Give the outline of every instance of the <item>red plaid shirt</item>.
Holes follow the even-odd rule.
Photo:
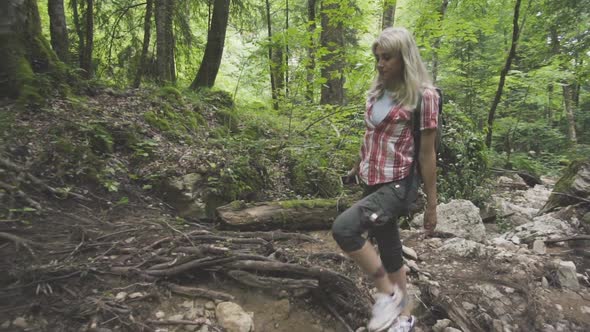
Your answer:
[[[414,157],[414,143],[412,123],[412,110],[396,104],[389,112],[387,116],[376,127],[370,120],[373,104],[377,101],[373,98],[367,101],[365,115],[366,130],[361,150],[361,161],[359,167],[359,175],[366,184],[373,185],[401,180],[409,175]],[[423,91],[420,130],[437,128],[438,116],[438,104],[439,96],[435,89],[427,89]]]

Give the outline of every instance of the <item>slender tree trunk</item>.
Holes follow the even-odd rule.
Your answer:
[[[396,4],[397,0],[384,0],[383,7],[383,15],[382,24],[381,28],[384,29],[388,27],[392,27],[394,25],[395,19]]]
[[[48,0],[48,12],[50,20],[50,25],[51,45],[60,60],[65,63],[69,63],[69,41],[63,0]]]
[[[71,5],[73,13],[73,19],[76,32],[78,39],[78,49],[77,47],[78,63],[79,67],[81,68],[83,61],[84,57],[85,45],[85,39],[80,18],[79,9],[79,5],[78,0],[71,0]]]
[[[84,18],[85,18],[84,33],[84,37],[85,41],[81,66],[85,73],[85,78],[91,78],[93,75],[92,59],[93,47],[93,42],[94,22],[93,18],[94,0],[86,0],[86,6]]]
[[[174,11],[174,0],[155,0],[156,41],[157,64],[158,80],[162,83],[175,83],[174,42],[172,19]]]
[[[307,4],[308,14],[308,24],[309,44],[307,48],[308,60],[306,67],[307,76],[306,89],[306,98],[309,103],[313,102],[314,98],[314,89],[315,55],[315,48],[314,37],[317,25],[316,24],[316,0],[308,0]]]
[[[284,80],[285,86],[285,96],[288,97],[289,95],[289,0],[285,0],[286,4],[285,15],[285,41],[284,39],[285,47],[285,64],[284,68],[285,76]]]
[[[276,111],[279,109],[276,78],[274,72],[275,70],[273,64],[272,29],[271,21],[270,4],[269,0],[266,0],[267,27],[268,35],[268,43],[269,41],[268,49],[268,53],[270,74],[271,88],[271,92],[273,103],[273,107]]]
[[[575,127],[574,104],[573,93],[574,95],[574,87],[566,84],[562,84],[564,107],[564,112],[565,112],[568,124],[568,136],[572,144],[577,144],[577,136]]]
[[[442,36],[435,39],[433,46],[433,64],[432,68],[433,82],[436,83],[438,74],[438,70],[439,62],[438,54],[440,47]],[[448,6],[449,0],[442,0],[442,2],[439,13],[440,15],[439,24],[442,31],[442,26],[443,22],[446,12]]]
[[[330,16],[329,12],[337,12],[340,8],[342,4],[339,0],[324,0],[321,4],[321,20],[322,30],[320,39],[322,47],[326,50],[324,55],[321,60],[322,65],[321,70],[321,74],[326,83],[322,85],[320,103],[321,104],[343,105],[344,101],[344,84],[343,69],[345,64],[343,56],[344,44],[344,34],[342,21]]]
[[[133,85],[133,87],[138,88],[141,83],[141,79],[146,65],[148,52],[149,48],[151,33],[151,26],[153,7],[153,0],[147,0],[146,5],[146,12],[144,18],[144,35],[141,55]]]
[[[518,43],[519,35],[519,23],[518,23],[521,0],[516,0],[514,10],[513,25],[513,29],[511,47],[504,67],[501,72],[500,79],[497,91],[491,108],[488,115],[488,119],[487,126],[488,130],[486,138],[486,145],[489,149],[491,147],[493,130],[493,124],[496,110],[501,98],[506,78],[510,69],[513,60],[516,54],[516,48]]]
[[[222,58],[230,8],[230,0],[215,0],[211,22],[211,26],[208,33],[207,43],[202,61],[198,72],[194,80],[191,85],[191,89],[197,89],[202,87],[206,87],[210,88],[214,85],[216,77],[218,73]]]

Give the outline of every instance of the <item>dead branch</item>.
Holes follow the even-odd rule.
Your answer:
[[[590,235],[575,235],[577,236],[561,237],[563,238],[549,239],[544,241],[544,243],[548,244],[562,242],[576,240],[590,240]]]
[[[21,190],[16,187],[6,183],[2,181],[0,181],[0,188],[13,193],[24,200],[25,201],[30,205],[34,207],[37,211],[41,211],[42,209],[41,205],[39,203],[32,199],[25,193]]]
[[[233,301],[235,299],[232,295],[225,293],[201,288],[189,287],[179,285],[167,282],[161,284],[168,288],[171,292],[192,297],[200,297],[207,298],[213,300]]]
[[[203,325],[205,324],[205,320],[204,318],[200,318],[200,319],[194,321],[184,320],[160,320],[162,321],[154,320],[147,320],[147,324],[148,323],[156,325]]]
[[[288,240],[293,239],[311,242],[318,242],[318,240],[309,235],[298,233],[285,232],[279,231],[257,232],[237,232],[225,231],[218,234],[229,236],[238,237],[248,237],[261,238],[267,241],[273,241]]]
[[[21,245],[22,246],[27,249],[33,258],[37,257],[36,256],[34,251],[31,247],[31,246],[42,247],[42,245],[38,243],[19,237],[13,234],[2,232],[0,232],[0,239],[2,239],[14,242],[18,249]]]
[[[315,288],[319,286],[318,280],[312,279],[300,279],[284,278],[266,277],[260,276],[239,270],[232,270],[227,273],[228,275],[237,281],[249,286],[271,289],[296,289]]]

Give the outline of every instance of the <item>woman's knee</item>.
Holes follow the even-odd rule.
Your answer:
[[[365,241],[362,237],[362,231],[360,228],[360,222],[350,219],[351,216],[346,213],[344,213],[337,217],[332,226],[332,235],[334,239],[343,251],[348,252],[355,251],[363,247]]]

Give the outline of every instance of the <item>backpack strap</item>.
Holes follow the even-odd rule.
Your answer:
[[[417,159],[419,155],[420,141],[421,137],[420,124],[421,120],[422,104],[423,95],[420,91],[418,99],[417,105],[415,109],[412,113],[412,122],[414,142],[414,160],[417,164]]]

